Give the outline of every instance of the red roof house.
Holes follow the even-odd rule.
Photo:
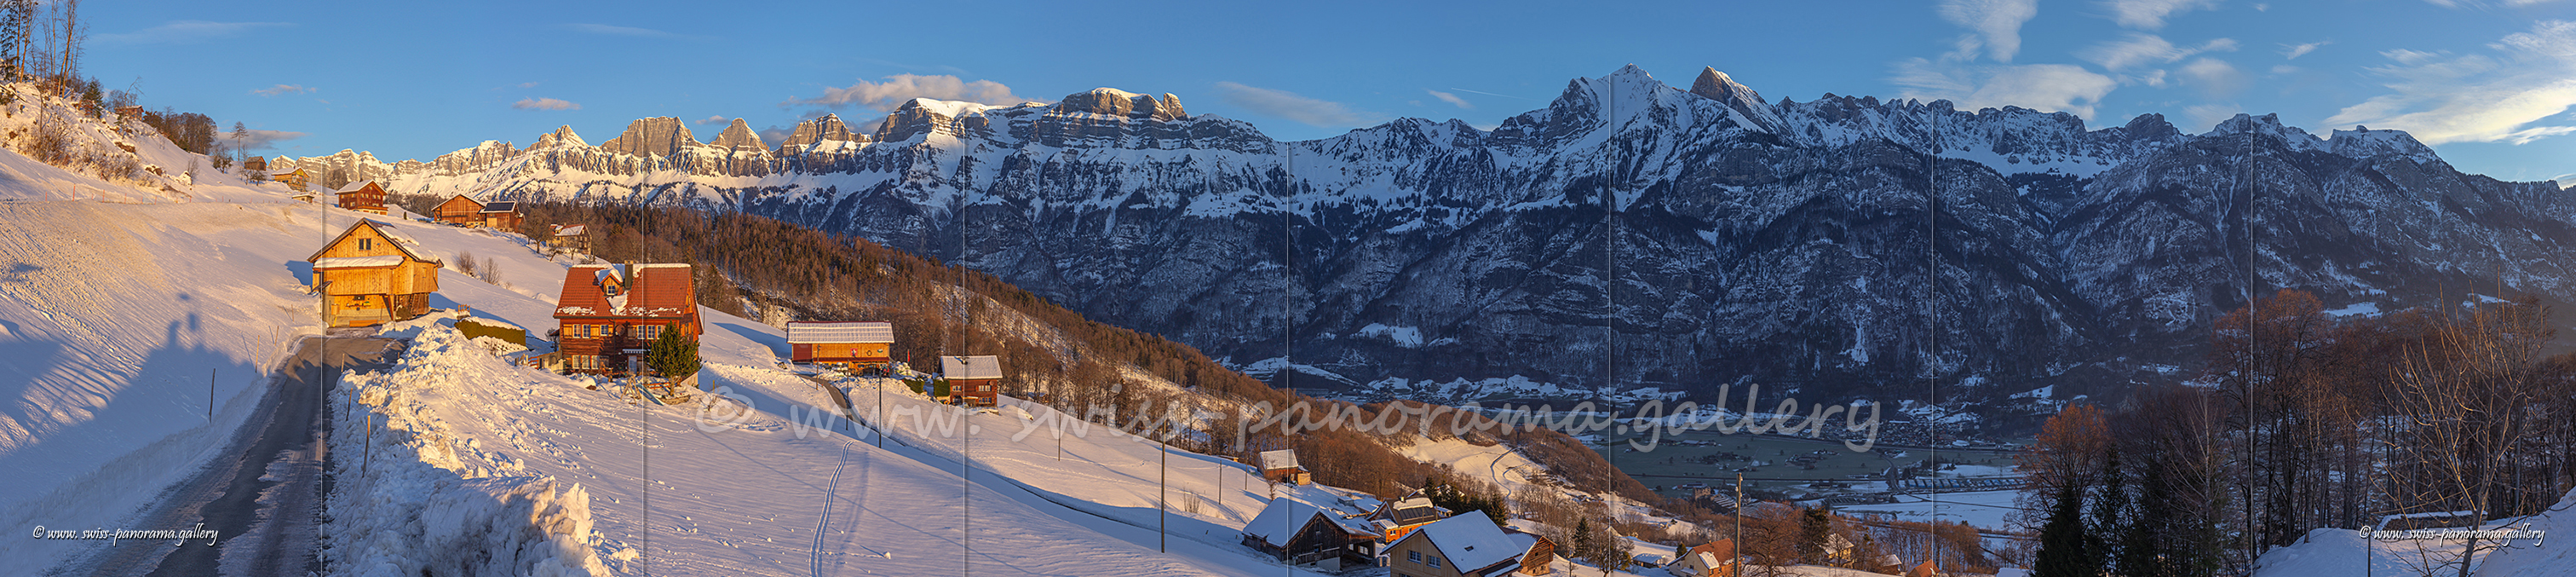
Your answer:
[[[579,265],[568,269],[555,315],[560,324],[558,348],[568,371],[603,374],[634,374],[642,371],[641,360],[648,345],[665,331],[678,330],[693,338],[702,334],[690,265],[684,264]]]

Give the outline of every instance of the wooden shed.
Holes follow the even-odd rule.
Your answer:
[[[289,165],[285,167],[271,169],[267,175],[268,179],[277,182],[285,183],[295,190],[303,190],[307,187],[310,176],[309,172],[303,169]]]
[[[480,213],[483,209],[483,204],[462,195],[456,195],[436,206],[433,211],[434,218],[442,223],[460,226],[469,226],[481,224]]]
[[[483,226],[506,231],[514,231],[519,228],[522,217],[516,209],[516,201],[495,201],[483,204],[477,215],[478,223]]]
[[[1259,454],[1262,476],[1267,482],[1300,485],[1308,484],[1312,480],[1308,470],[1300,465],[1294,450],[1283,449],[1263,452]]]
[[[388,193],[373,181],[362,181],[344,186],[335,191],[339,207],[344,209],[379,214],[389,214],[384,201]]]
[[[891,364],[890,346],[894,341],[894,328],[891,322],[800,322],[787,323],[787,337],[792,349],[792,361],[801,364],[820,363],[841,365],[848,371],[869,367],[883,368]]]
[[[641,359],[650,343],[666,331],[677,330],[693,339],[702,333],[690,264],[631,264],[615,265],[585,265],[568,268],[554,317],[559,321],[558,344],[567,371],[600,374],[631,374],[642,372]]]
[[[992,407],[998,405],[998,384],[1004,375],[997,356],[986,355],[982,356],[942,356],[942,376],[949,382],[951,395],[959,404],[976,407]]]
[[[366,326],[416,317],[429,312],[427,296],[438,290],[437,271],[444,263],[420,256],[418,243],[391,230],[387,225],[363,218],[306,260],[312,264],[315,291],[325,297],[324,318],[333,327]]]

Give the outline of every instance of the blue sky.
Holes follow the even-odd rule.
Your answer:
[[[1458,118],[1481,127],[1544,105],[1574,76],[1600,76],[1632,62],[1679,88],[1710,65],[1773,99],[1811,100],[1825,93],[1951,99],[1970,107],[2013,105],[2081,114],[2096,128],[2159,112],[2192,133],[2238,112],[2271,113],[2314,132],[2356,124],[2411,130],[2460,168],[2514,181],[2576,177],[2576,0],[2346,0],[2248,2],[2231,0],[1947,0],[1935,2],[1475,2],[1411,5],[1388,2],[1149,4],[776,2],[741,8],[701,2],[550,3],[455,1],[427,3],[261,2],[256,10],[201,2],[88,3],[85,71],[110,88],[140,87],[143,103],[243,122],[272,139],[261,154],[321,155],[350,147],[385,159],[428,158],[493,138],[524,144],[562,124],[598,144],[641,116],[680,116],[705,140],[736,116],[757,128],[778,128],[827,110],[866,127],[909,96],[992,102],[1049,101],[1098,86],[1178,95],[1190,112],[1246,119],[1278,139],[1315,139],[1400,117]]]

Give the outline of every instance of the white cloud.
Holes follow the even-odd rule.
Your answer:
[[[1895,76],[1889,80],[1903,87],[1902,96],[1926,100],[1947,99],[1966,109],[2008,106],[2017,106],[2051,112],[2068,112],[2089,120],[2095,115],[2095,106],[2119,84],[2110,77],[2088,71],[2078,66],[2061,64],[2009,65],[1964,65],[1936,63],[1920,57],[1897,63]]]
[[[1426,89],[1424,90],[1439,100],[1452,104],[1463,109],[1471,109],[1475,108],[1472,104],[1452,93]]]
[[[1975,34],[1962,37],[1958,43],[1958,56],[1972,59],[1981,48],[1991,59],[2001,62],[2010,62],[2020,48],[2019,27],[2036,15],[2036,0],[1942,0],[1937,10],[1946,21],[1971,29]]]
[[[2187,57],[2207,52],[2233,51],[2239,47],[2234,39],[2223,38],[2212,40],[2197,46],[2177,46],[2156,35],[2132,32],[2120,39],[2102,43],[2079,51],[2078,57],[2097,64],[2108,70],[2116,71],[2141,65],[2175,62]]]
[[[695,124],[703,125],[718,124],[730,124],[730,119],[720,115],[716,115],[695,121]]]
[[[535,98],[533,99],[524,99],[512,104],[513,108],[524,110],[578,110],[582,108],[579,104],[554,98]]]
[[[2274,66],[2270,69],[2270,73],[2275,76],[2292,74],[2300,71],[2301,69],[2297,67],[2284,64]]]
[[[2217,6],[2216,0],[2106,0],[2101,4],[2111,12],[2114,21],[2125,27],[2144,29],[2158,29],[2164,26],[2168,18],[2196,9],[2211,9]]]
[[[782,106],[811,105],[838,108],[856,106],[880,112],[891,111],[914,98],[972,102],[997,105],[1011,105],[1036,101],[1017,96],[1005,85],[988,80],[964,81],[955,76],[899,74],[883,78],[883,82],[858,81],[851,86],[839,88],[825,87],[823,96],[815,98],[789,98]]]
[[[273,97],[282,95],[314,92],[316,89],[299,85],[279,84],[268,88],[251,90],[250,93]]]
[[[1347,127],[1366,122],[1367,116],[1353,111],[1340,103],[1311,98],[1287,91],[1249,86],[1232,82],[1222,81],[1215,84],[1221,98],[1230,104],[1263,114],[1280,117],[1318,127]]]
[[[704,37],[679,34],[654,29],[585,23],[566,24],[569,29],[581,32],[604,35],[659,39],[682,40],[698,40]]]
[[[277,143],[307,136],[308,133],[285,131],[250,129],[247,136],[238,143],[242,150],[246,151],[272,148]],[[231,141],[231,133],[225,132],[219,135],[221,140]]]
[[[2405,130],[2426,144],[2505,141],[2520,144],[2547,137],[2576,133],[2576,126],[2535,125],[2576,105],[2576,21],[2540,21],[2530,31],[2510,35],[2489,46],[2496,54],[2456,55],[2401,50],[2382,53],[2397,64],[2367,69],[2390,80],[2386,85],[2392,92],[2343,109],[2325,121],[2329,125],[2361,124]]]
[[[2320,41],[2311,43],[2295,44],[2282,44],[2285,59],[2295,59],[2310,53],[2323,46],[2332,43],[2332,41]]]
[[[262,28],[292,26],[288,23],[268,22],[218,22],[184,20],[167,22],[162,25],[133,32],[93,35],[90,41],[106,45],[131,45],[178,44],[231,37]]]
[[[2194,60],[2179,69],[2184,82],[2203,91],[2204,95],[2216,99],[2232,97],[2243,90],[2249,83],[2248,76],[2227,62],[2205,57]]]

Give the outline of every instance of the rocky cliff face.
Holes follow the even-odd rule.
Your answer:
[[[1404,119],[1318,141],[1276,142],[1245,122],[1184,112],[1177,99],[1097,89],[1048,105],[1000,107],[922,100],[903,105],[872,135],[854,135],[834,117],[808,121],[776,151],[695,144],[674,119],[650,119],[596,148],[561,130],[523,151],[487,144],[405,172],[397,187],[527,199],[670,203],[751,212],[885,243],[985,270],[1100,320],[1169,336],[1259,372],[1295,366],[1298,386],[1347,386],[1414,396],[1457,395],[1481,379],[1519,376],[1564,386],[1709,391],[1722,384],[1755,382],[1808,399],[1919,398],[1935,382],[1949,404],[1989,402],[2049,384],[2062,396],[2186,378],[2199,361],[2209,322],[2253,290],[2309,289],[2336,307],[2369,301],[2383,310],[2458,299],[2470,286],[2569,295],[2566,249],[2576,238],[2576,207],[2558,187],[2460,174],[2402,132],[2337,131],[2322,139],[2269,117],[2238,117],[2205,134],[2183,134],[2155,114],[2097,131],[2071,115],[1841,96],[1772,103],[1711,69],[1682,91],[1633,68],[1570,82],[1553,102],[1485,132],[1455,121]],[[685,176],[632,179],[648,170],[677,170]],[[779,174],[750,185],[726,176]]]

